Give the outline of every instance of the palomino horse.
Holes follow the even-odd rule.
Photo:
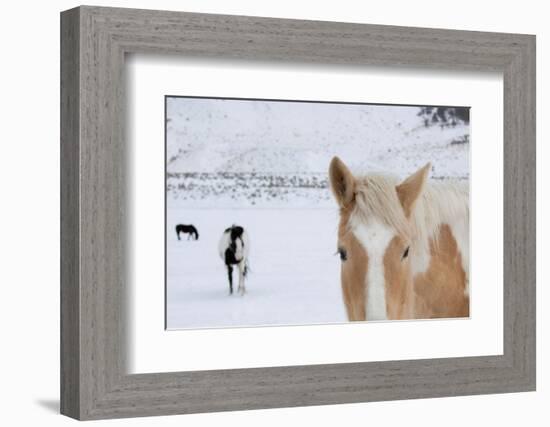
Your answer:
[[[468,187],[466,183],[458,181],[428,182],[429,163],[400,183],[395,177],[379,174],[373,174],[360,177],[354,176],[340,159],[336,157],[331,162],[329,172],[332,191],[340,208],[340,221],[338,229],[338,250],[341,260],[341,281],[344,302],[349,320],[368,320],[469,317],[469,204]]]

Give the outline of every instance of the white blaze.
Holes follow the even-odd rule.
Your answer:
[[[384,255],[389,244],[395,233],[388,227],[375,220],[366,224],[352,221],[352,231],[367,253],[368,259],[368,265],[367,274],[365,278],[366,294],[367,301],[366,308],[366,316],[367,320],[387,320],[384,269]]]

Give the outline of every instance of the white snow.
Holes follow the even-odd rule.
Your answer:
[[[167,329],[217,327],[333,323],[346,321],[339,280],[340,257],[335,256],[337,213],[336,209],[190,209],[173,208],[168,210],[167,221]],[[230,297],[226,269],[217,252],[217,243],[224,229],[233,223],[245,225],[250,237],[250,271],[246,284],[247,293],[242,297],[235,292]],[[188,240],[184,237],[178,242],[174,227],[182,218],[199,228],[199,241]],[[238,272],[234,271],[234,292],[238,278]]]

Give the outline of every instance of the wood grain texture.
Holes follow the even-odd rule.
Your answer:
[[[91,7],[82,7],[62,13],[61,173],[62,203],[62,304],[62,366],[61,389],[62,413],[78,419],[93,419],[296,406],[535,390],[535,36],[232,16]],[[128,375],[126,369],[126,291],[131,273],[126,256],[129,243],[124,221],[128,198],[124,104],[125,100],[124,55],[128,53],[174,54],[194,57],[291,62],[295,65],[315,63],[349,67],[380,65],[457,70],[501,71],[504,76],[504,261],[504,355],[496,356],[207,371]]]
[[[77,9],[66,12],[61,22],[61,109],[60,113],[61,121],[60,135],[61,139],[60,162],[62,166],[60,219],[61,239],[60,245],[61,251],[61,293],[60,297],[61,319],[60,353],[61,357],[60,383],[61,389],[61,412],[73,417],[78,417],[80,413],[80,370],[79,321],[80,317],[79,260],[79,160],[79,103],[80,89],[78,76],[80,67],[79,58],[79,13]]]

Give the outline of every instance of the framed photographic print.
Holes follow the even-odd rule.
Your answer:
[[[83,6],[61,13],[62,228],[61,339],[61,412],[78,420],[341,403],[535,390],[535,40],[533,36]]]

